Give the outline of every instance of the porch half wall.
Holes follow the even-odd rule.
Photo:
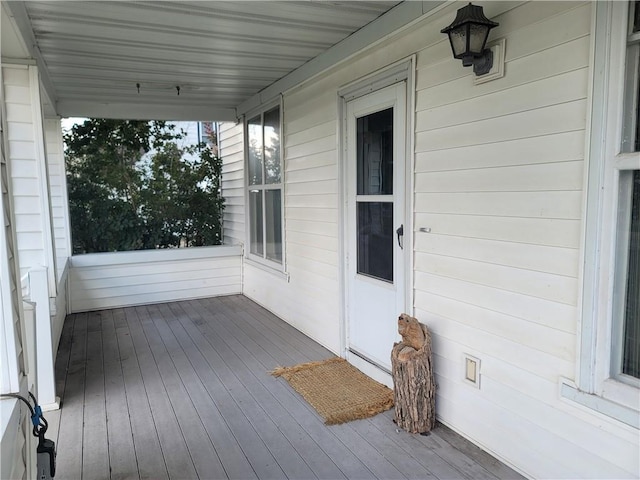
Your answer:
[[[485,14],[501,24],[491,33],[494,39],[506,38],[505,77],[474,86],[472,72],[451,58],[450,45],[440,29],[450,23],[460,3],[453,4],[318,77],[283,94],[283,119],[286,275],[274,273],[244,260],[243,292],[339,355],[341,351],[340,232],[341,213],[338,90],[394,62],[416,55],[414,102],[413,203],[413,303],[411,312],[432,330],[437,382],[437,413],[440,420],[525,474],[535,478],[638,478],[638,430],[559,398],[560,377],[575,379],[581,254],[580,245],[583,221],[584,169],[593,5],[586,2],[485,2]],[[242,124],[229,124],[222,127],[223,193],[230,201],[225,217],[225,242],[245,243],[245,226]],[[463,353],[481,359],[481,382],[479,390],[464,383]]]
[[[70,260],[69,276],[70,308],[71,313],[121,307],[241,293],[241,247],[235,246],[191,247],[190,248],[90,254],[73,256]]]

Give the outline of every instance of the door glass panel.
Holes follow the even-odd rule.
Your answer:
[[[273,190],[265,190],[266,242],[266,258],[281,263],[282,261],[282,245],[281,202],[281,190],[275,189]]]
[[[358,227],[357,250],[357,270],[359,274],[365,275],[393,283],[393,244],[394,240],[393,217],[393,202],[357,202],[357,223]]]
[[[280,162],[281,153],[280,152],[280,118],[279,107],[264,113],[264,149],[265,177],[265,184],[274,184],[281,183]]]
[[[263,144],[262,131],[261,116],[250,119],[247,123],[248,149],[248,181],[249,185],[257,185],[262,184],[262,166]]]
[[[357,195],[393,195],[393,107],[357,119]]]
[[[263,229],[262,206],[262,191],[258,190],[251,190],[249,193],[249,212],[251,225],[250,228],[250,252],[259,255],[263,256]]]

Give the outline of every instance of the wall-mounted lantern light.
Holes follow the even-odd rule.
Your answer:
[[[440,31],[449,36],[454,58],[461,59],[464,67],[473,65],[474,73],[478,76],[486,74],[491,70],[493,63],[493,54],[490,49],[485,49],[485,47],[490,30],[500,24],[486,18],[481,7],[470,4],[458,10],[457,15],[452,24]]]

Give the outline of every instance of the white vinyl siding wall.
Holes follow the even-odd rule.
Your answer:
[[[224,246],[194,247],[182,249],[169,249],[77,255],[72,257],[69,272],[70,312],[78,312],[198,298],[241,293],[241,251],[240,247]]]
[[[30,268],[46,266],[49,270],[49,292],[56,292],[53,258],[48,192],[45,187],[47,183],[44,153],[44,143],[38,81],[36,67],[21,65],[3,65],[4,92],[7,116],[8,158],[11,164],[11,179],[12,183],[17,246],[20,268],[20,277],[24,276]]]
[[[221,123],[219,141],[222,160],[222,195],[225,200],[225,207],[223,215],[223,243],[231,245],[244,244],[245,240],[245,194],[244,157],[243,123]]]
[[[505,77],[474,87],[472,71],[453,59],[448,41],[439,30],[450,23],[463,3],[451,4],[395,37],[283,95],[283,125],[285,180],[285,227],[287,278],[278,277],[244,262],[244,293],[335,352],[341,353],[341,228],[338,135],[338,94],[341,87],[416,53],[413,245],[414,250],[413,313],[432,330],[438,390],[437,411],[440,420],[533,478],[636,478],[640,475],[638,430],[560,398],[560,378],[576,378],[585,172],[584,167],[590,74],[592,5],[585,2],[483,2],[486,16],[500,23],[490,38],[506,38]],[[471,388],[463,382],[463,352],[482,360],[480,389]]]
[[[580,273],[585,134],[589,85],[590,36],[592,4],[531,2],[494,18],[502,25],[492,32],[493,38],[506,37],[505,78],[473,87],[469,73],[452,61],[448,44],[434,45],[418,54],[416,115],[415,228],[430,227],[431,233],[415,233],[415,314],[436,333],[434,350],[438,388],[438,412],[442,419],[535,477],[622,478],[638,476],[638,435],[614,421],[605,422],[594,416],[588,419],[581,411],[558,400],[559,377],[575,378]],[[470,389],[460,382],[462,353],[472,354],[482,360],[481,391]],[[505,440],[519,433],[517,442]]]

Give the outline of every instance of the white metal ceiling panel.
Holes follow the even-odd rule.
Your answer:
[[[50,81],[56,103],[65,106],[62,115],[85,115],[98,111],[107,116],[160,115],[161,105],[176,112],[176,117],[200,118],[208,109],[213,117],[230,116],[238,105],[368,24],[392,8],[398,1],[283,1],[186,1],[27,1],[8,3],[19,24],[29,26],[35,43],[35,49],[46,67],[46,75]]]

